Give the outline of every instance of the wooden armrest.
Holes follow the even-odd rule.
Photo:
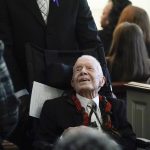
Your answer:
[[[150,140],[143,138],[137,138],[136,141],[137,147],[142,148],[150,148]]]
[[[150,142],[150,140],[145,138],[139,138],[139,137],[136,139],[141,140],[145,142]]]

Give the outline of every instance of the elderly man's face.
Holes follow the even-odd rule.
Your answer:
[[[102,87],[104,83],[104,78],[100,67],[98,67],[98,62],[90,57],[82,57],[78,59],[74,67],[73,72],[72,85],[74,89],[75,89],[77,93],[80,93],[89,91],[93,91],[98,93],[99,87]]]

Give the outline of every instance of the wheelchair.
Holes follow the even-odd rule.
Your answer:
[[[41,83],[49,85],[56,88],[65,90],[66,91],[71,88],[70,86],[70,82],[72,74],[72,66],[77,58],[82,55],[91,55],[95,57],[99,60],[101,59],[99,56],[98,49],[91,49],[83,51],[60,51],[52,50],[54,51],[44,50],[32,44],[28,44],[26,47],[27,62],[28,74],[29,80],[30,90],[32,89],[33,81],[41,82]],[[113,95],[112,89],[112,85],[110,80],[110,76],[106,66],[102,67],[102,69],[104,74],[106,78],[106,83],[103,88],[102,90],[101,88],[100,94],[108,97]],[[137,146],[139,150],[145,149],[146,150],[150,150],[150,140],[138,138],[136,140]]]

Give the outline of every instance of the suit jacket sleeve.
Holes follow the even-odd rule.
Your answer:
[[[77,20],[77,35],[80,48],[84,49],[89,48],[95,47],[99,42],[99,44],[101,43],[100,38],[99,40],[97,34],[97,29],[93,18],[89,7],[87,1],[88,0],[79,0],[79,4]]]
[[[89,7],[87,1],[88,0],[79,0],[79,8],[77,20],[77,37],[80,49],[97,48],[99,55],[98,53],[99,60],[101,64],[103,71],[104,75],[106,78],[106,85],[104,89],[103,87],[103,91],[105,91],[105,97],[107,93],[107,91],[109,95],[111,92],[111,86],[110,88],[111,82],[110,77],[106,62],[105,57],[103,45],[99,36],[98,37],[98,32],[93,18]]]
[[[93,18],[92,14],[88,5],[87,0],[79,0],[79,7],[77,19],[77,24],[76,28],[77,32],[77,37],[80,49],[86,49],[90,48],[99,47],[100,52],[102,57],[103,57],[103,61],[101,65],[104,64],[106,64],[105,59],[105,57],[102,43],[98,35],[98,33],[96,25]]]
[[[24,85],[23,80],[21,76],[21,73],[19,69],[18,64],[17,64],[14,56],[13,45],[12,33],[10,32],[12,31],[11,24],[11,18],[9,18],[9,13],[6,2],[5,0],[0,0],[0,39],[3,40],[3,41],[5,45],[5,49],[4,54],[5,60],[7,64],[8,69],[9,71],[14,85],[15,91],[21,90],[21,89],[25,88]]]
[[[57,98],[52,100],[52,99],[45,102],[41,112],[40,121],[38,125],[38,129],[36,133],[36,137],[34,141],[34,146],[36,150],[50,150],[54,147],[53,146],[59,137],[63,134],[64,130],[68,128],[69,127],[73,127],[81,125],[83,121],[82,114],[77,112],[77,111],[73,104],[70,100],[70,97],[66,96],[64,96]]]
[[[112,121],[113,125],[117,132],[117,134],[112,133],[111,136],[122,146],[123,150],[128,150],[130,149],[135,150],[136,148],[136,138],[135,134],[132,129],[132,127],[128,121],[127,122],[126,111],[126,106],[124,101],[122,100],[113,100],[113,102],[112,109],[113,107],[112,114]]]
[[[36,137],[33,145],[35,150],[51,150],[53,147],[53,143],[56,142],[57,136],[58,134],[56,133],[57,129],[56,120],[55,115],[56,115],[53,110],[57,108],[53,108],[53,104],[49,103],[49,101],[46,101],[43,106],[39,122],[38,124]]]
[[[105,57],[102,43],[98,35],[98,33],[96,25],[93,18],[92,14],[88,5],[87,0],[79,0],[79,7],[77,19],[77,37],[80,49],[85,49],[92,48],[96,47],[99,48],[101,59],[101,66],[106,65]]]

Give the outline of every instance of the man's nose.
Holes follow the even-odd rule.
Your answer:
[[[83,67],[81,71],[81,74],[87,74],[87,70],[86,67]]]

